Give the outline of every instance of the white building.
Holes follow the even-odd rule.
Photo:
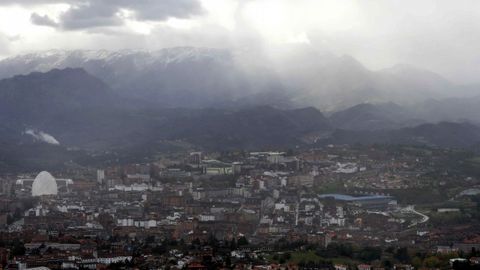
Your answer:
[[[58,195],[58,189],[56,181],[54,177],[49,173],[45,171],[43,171],[38,174],[34,181],[32,185],[32,196],[54,195]]]
[[[42,171],[33,179],[29,178],[19,179],[16,181],[16,185],[21,187],[22,191],[31,187],[31,195],[34,196],[57,195],[59,192],[59,190],[66,189],[67,194],[70,190],[70,186],[73,185],[73,180],[69,179],[57,179],[52,176],[49,172]]]

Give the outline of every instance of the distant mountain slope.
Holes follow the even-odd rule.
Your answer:
[[[356,59],[348,55],[338,56],[328,52],[319,52],[309,47],[301,47],[287,50],[276,57],[280,60],[276,64],[279,74],[288,90],[293,89],[297,94],[292,97],[297,104],[309,104],[320,108],[325,111],[334,111],[343,110],[361,103],[384,103],[393,102],[401,105],[405,105],[422,101],[432,98],[440,99],[449,97],[466,95],[466,89],[462,86],[455,85],[439,75],[429,71],[406,65],[398,65],[393,68],[375,71],[369,69]]]
[[[414,127],[390,130],[377,130],[365,131],[367,130],[357,131],[339,130],[335,131],[329,139],[323,141],[322,143],[349,144],[372,144],[376,143],[391,144],[414,144],[427,145],[439,147],[466,148],[471,148],[472,146],[480,144],[480,127],[469,123],[460,123],[442,122],[437,124],[424,124]]]
[[[418,119],[414,113],[403,107],[393,103],[374,104],[364,103],[333,113],[329,118],[333,126],[341,129],[352,130],[371,130],[394,129],[417,125],[425,121]]]
[[[1,128],[9,130],[0,136],[0,141],[16,139],[20,143],[25,137],[25,130],[30,129],[44,132],[53,137],[63,145],[70,147],[78,147],[93,150],[128,148],[164,141],[174,141],[179,140],[202,147],[221,149],[228,148],[283,146],[301,142],[301,138],[310,132],[320,132],[330,130],[329,122],[317,109],[311,108],[292,110],[281,110],[266,106],[245,107],[241,109],[168,109],[149,106],[143,103],[132,103],[115,95],[106,84],[81,69],[65,69],[19,76],[0,81]]]
[[[0,134],[0,141],[7,141],[22,142],[31,137],[24,134],[28,130],[39,131],[51,134],[62,143],[69,144],[91,141],[91,137],[98,137],[106,135],[100,132],[103,127],[115,122],[111,116],[122,110],[130,108],[127,102],[117,97],[105,83],[81,69],[68,68],[61,70],[55,69],[45,73],[32,73],[28,75],[21,75],[0,81],[0,127],[9,129],[9,132]],[[105,137],[110,138],[117,135],[112,134]]]
[[[412,66],[403,64],[399,64],[392,67],[375,72],[375,87],[379,89],[384,89],[390,97],[398,103],[409,104],[432,98],[440,99],[457,95],[461,96],[465,95],[463,87],[454,84],[439,74]]]
[[[99,108],[106,106],[111,106],[114,96],[108,86],[100,80],[88,74],[82,69],[76,69],[68,68],[63,70],[54,69],[46,73],[32,73],[28,75],[19,75],[8,79],[0,80],[0,114],[4,117],[14,118],[25,123],[33,123],[38,120],[47,118],[62,113]]]
[[[470,122],[476,124],[480,124],[480,96],[465,98],[456,98],[432,99],[418,103],[401,106],[393,103],[383,103],[373,104],[367,103],[359,104],[349,108],[332,113],[329,118],[333,126],[341,129],[352,130],[367,130],[396,129],[404,127],[412,127],[424,123],[453,122]]]
[[[443,121],[470,121],[476,123],[480,123],[480,95],[468,98],[458,98],[436,99],[437,100],[432,99],[412,105],[407,108],[413,113],[422,118],[432,122]]]
[[[168,138],[172,139],[177,138],[184,139],[197,145],[201,145],[213,149],[241,148],[246,149],[282,147],[291,146],[302,144],[302,138],[312,132],[329,132],[331,127],[327,119],[316,109],[310,108],[291,110],[280,110],[265,106],[261,107],[254,107],[231,111],[232,110],[207,109],[177,116],[170,120],[162,127],[167,133]]]

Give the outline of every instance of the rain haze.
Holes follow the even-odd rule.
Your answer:
[[[167,269],[426,270],[480,270],[480,0],[0,0],[0,270],[101,269]]]
[[[373,270],[480,270],[480,0],[0,0],[0,270],[96,269],[109,270],[166,269],[211,270],[216,269]]]
[[[407,1],[341,1],[309,0],[290,1],[282,0],[260,0],[238,1],[231,0],[119,1],[69,0],[11,1],[7,0],[0,3],[0,55],[5,57],[37,50],[62,49],[104,49],[115,50],[127,48],[153,50],[170,47],[185,46],[262,50],[272,53],[276,48],[290,44],[301,44],[315,50],[329,51],[339,55],[351,55],[370,69],[377,70],[400,64],[407,64],[436,72],[454,82],[463,84],[478,83],[480,59],[478,48],[480,37],[480,2],[472,0],[453,1],[441,0]]]

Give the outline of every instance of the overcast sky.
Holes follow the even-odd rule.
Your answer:
[[[268,50],[291,44],[300,44],[320,50],[328,50],[340,55],[349,53],[371,69],[380,69],[400,63],[410,64],[437,72],[452,80],[465,83],[480,82],[480,1],[476,0],[351,0],[134,0],[0,0],[0,56],[5,57],[38,50],[55,49],[109,49],[113,50],[129,48],[153,50],[173,46],[193,46],[239,48],[254,47]]]

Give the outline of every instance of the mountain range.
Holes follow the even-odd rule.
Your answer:
[[[289,108],[313,106],[324,111],[335,111],[342,110],[361,103],[377,103],[394,102],[400,105],[416,104],[433,98],[436,100],[469,95],[478,88],[456,85],[435,73],[406,65],[398,65],[391,68],[377,71],[371,71],[351,56],[338,56],[328,52],[320,52],[309,49],[293,47],[286,51],[279,52],[275,59],[249,52],[207,48],[178,47],[152,51],[127,50],[114,52],[108,51],[66,51],[56,50],[16,56],[0,61],[0,79],[33,72],[46,72],[53,69],[81,68],[103,81],[120,96],[142,100],[164,108],[204,108],[213,107],[222,108],[240,107],[248,105],[268,105],[280,108]]]
[[[1,127],[6,130],[0,134],[2,141],[21,141],[19,136],[12,136],[12,133],[28,138],[33,137],[24,131],[32,130],[53,136],[61,145],[91,150],[103,150],[112,148],[126,148],[159,141],[184,141],[191,144],[207,147],[261,147],[269,144],[273,147],[290,143],[298,143],[300,135],[319,130],[330,130],[330,124],[321,112],[313,108],[282,110],[268,106],[256,106],[230,109],[222,108],[165,108],[122,97],[100,80],[79,68],[68,68],[63,70],[55,69],[45,73],[32,73],[28,75],[18,75],[8,79],[0,80],[0,89]]]
[[[116,52],[104,51],[50,51],[18,56],[0,61],[0,78],[6,78],[20,74],[26,74],[37,71],[46,72],[53,69],[76,68],[81,68],[94,75],[106,83],[120,96],[149,102],[157,106],[168,108],[182,107],[187,108],[230,107],[243,100],[254,100],[257,93],[281,92],[281,87],[270,74],[258,72],[254,75],[248,76],[235,62],[234,56],[230,51],[217,49],[184,47],[165,49],[153,52],[129,50]]]
[[[378,143],[395,144],[418,144],[443,147],[470,148],[480,144],[479,98],[463,98],[425,99],[415,103],[401,104],[390,102],[367,103],[363,102],[333,112],[323,113],[317,108],[310,106],[299,107],[299,99],[309,91],[300,91],[296,96],[289,90],[292,82],[275,80],[283,73],[275,74],[264,69],[253,79],[224,59],[228,53],[220,54],[216,50],[178,55],[178,51],[160,54],[164,64],[162,73],[155,69],[161,61],[147,57],[140,63],[126,61],[124,52],[116,56],[112,53],[92,55],[83,62],[89,69],[68,67],[57,69],[38,60],[38,56],[12,58],[0,62],[0,76],[8,76],[12,73],[21,73],[0,81],[0,170],[23,170],[48,168],[73,163],[117,162],[121,160],[136,161],[154,156],[157,152],[200,149],[221,151],[231,149],[281,149],[332,144]],[[59,51],[52,55],[58,68],[70,65],[75,53],[71,52],[58,59]],[[163,74],[151,82],[151,87],[147,92],[140,83],[147,81],[145,69]],[[228,85],[239,88],[247,80],[248,92],[235,93],[234,88],[225,89]],[[118,65],[111,61],[129,62],[122,74]],[[436,75],[426,80],[438,90]],[[219,80],[218,88],[211,90],[209,80]],[[133,63],[141,72],[130,75]],[[136,88],[127,87],[129,82],[135,85],[133,77],[138,79]],[[351,58],[339,60],[358,66]],[[30,58],[30,65],[20,65],[26,58]],[[340,67],[331,74],[347,72]],[[188,89],[176,96],[177,90],[184,87]],[[206,63],[211,64],[217,68],[203,68]],[[32,70],[49,70],[24,74]],[[447,81],[440,84],[452,87]],[[152,96],[143,96],[154,91]],[[207,76],[204,82],[201,76]]]

